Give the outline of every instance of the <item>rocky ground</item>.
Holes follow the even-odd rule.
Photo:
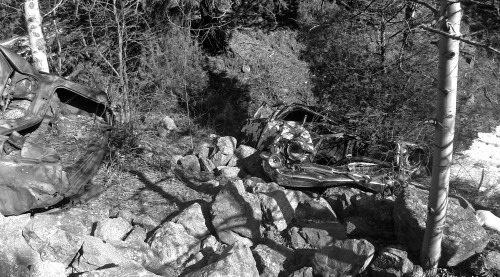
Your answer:
[[[237,145],[235,138],[214,136],[194,145],[191,137],[168,130],[160,130],[165,144],[152,141],[159,138],[145,132],[134,143],[134,164],[128,164],[130,157],[115,151],[93,181],[106,189],[100,196],[85,203],[76,203],[71,208],[55,209],[40,213],[0,218],[0,276],[319,276],[424,276],[417,259],[424,233],[428,182],[412,183],[399,195],[384,198],[349,188],[331,188],[323,192],[286,189],[268,181],[260,169],[260,159],[255,149]],[[497,231],[482,227],[476,218],[476,210],[460,197],[451,197],[449,207],[439,274],[443,276],[500,276],[500,236]]]

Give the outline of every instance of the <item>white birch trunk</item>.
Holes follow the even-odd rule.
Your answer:
[[[47,59],[46,44],[43,34],[42,29],[42,20],[39,7],[38,0],[25,0],[25,15],[29,39],[30,45],[32,52],[33,61],[33,65],[37,70],[45,72],[49,72],[49,68]]]
[[[429,276],[435,275],[441,254],[441,244],[446,217],[450,172],[450,168],[452,161],[452,157],[455,127],[456,103],[458,72],[459,48],[459,41],[451,38],[445,34],[441,34],[439,41],[439,56],[438,79],[435,136],[433,158],[433,167],[430,194],[429,195],[426,230],[421,252],[421,264]],[[446,0],[441,0],[441,16],[445,16],[441,24],[441,31],[452,36],[460,36],[460,24],[462,13],[460,2],[454,2]]]

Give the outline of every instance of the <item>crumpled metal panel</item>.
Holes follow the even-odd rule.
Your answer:
[[[0,118],[0,212],[4,215],[14,215],[30,211],[34,209],[52,206],[65,198],[71,199],[85,194],[85,186],[96,173],[105,154],[114,119],[107,94],[101,90],[81,85],[57,76],[38,72],[23,58],[0,45],[0,106],[5,110],[13,100],[17,101],[22,100],[30,103],[26,111],[18,118]],[[62,105],[71,106],[78,111],[102,117],[104,122],[101,127],[102,136],[99,141],[89,146],[86,152],[79,161],[71,166],[62,164],[56,151],[46,146],[40,146],[24,142],[22,133],[30,128],[39,128],[46,125],[52,119],[44,120],[50,112],[52,117],[57,117],[58,102]],[[16,137],[20,143],[16,143]],[[15,150],[14,154],[8,154]]]
[[[0,159],[0,213],[4,215],[12,215],[19,214],[34,209],[48,207],[60,202],[66,196],[65,194],[70,188],[69,180],[60,162],[50,163],[27,159],[10,159],[5,157]]]

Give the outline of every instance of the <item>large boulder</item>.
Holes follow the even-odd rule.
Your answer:
[[[172,221],[182,225],[190,235],[198,239],[201,239],[209,235],[209,231],[207,226],[205,217],[203,213],[202,206],[198,203],[194,203],[185,209],[175,217]]]
[[[283,265],[286,259],[292,255],[292,250],[280,245],[274,244],[267,245],[265,244],[260,244],[252,251],[261,277],[271,277],[278,276],[284,269]]]
[[[218,260],[200,269],[187,274],[186,277],[205,277],[228,276],[251,277],[259,276],[259,272],[251,251],[247,246],[237,241],[232,247],[227,247],[221,254]]]
[[[364,271],[374,256],[375,250],[374,246],[366,240],[346,239],[348,240],[339,240],[328,246],[321,249],[316,252],[312,261],[314,273],[323,276],[339,276],[346,277],[355,276]]]
[[[475,254],[483,251],[488,242],[487,233],[478,223],[474,211],[470,206],[463,207],[457,198],[449,197],[446,222],[443,232],[442,247],[442,255],[440,261],[440,266],[455,266]],[[398,239],[402,244],[407,246],[411,253],[418,257],[425,232],[427,213],[427,207],[429,191],[410,185],[397,198],[395,203],[394,214],[395,232]]]
[[[40,214],[35,216],[25,227],[23,231],[23,235],[30,247],[38,252],[43,261],[59,262],[67,266],[71,261],[82,245],[84,237],[89,234],[89,228],[82,223],[78,217],[72,217],[65,213],[59,214]]]
[[[347,238],[346,228],[343,224],[336,222],[329,222],[325,223],[309,223],[303,226],[299,227],[298,233],[303,239],[307,246],[316,249],[322,248],[329,245],[337,240],[342,240]],[[294,245],[293,240],[291,245],[295,248],[302,248],[302,245]],[[298,241],[302,241],[299,238]]]
[[[149,242],[152,249],[159,257],[158,263],[162,265],[170,265],[176,267],[180,267],[193,255],[200,251],[200,240],[190,234],[183,225],[173,222],[166,222],[155,232]]]
[[[112,245],[108,243],[103,242],[100,238],[91,236],[86,236],[80,251],[74,253],[78,253],[71,265],[75,272],[79,273],[97,269],[105,266],[112,265],[116,265],[128,262],[129,260]]]
[[[122,277],[126,276],[143,277],[157,277],[161,276],[148,271],[141,265],[133,261],[129,261],[129,262],[117,265],[110,267],[106,267],[85,272],[77,276],[86,277]],[[162,276],[169,277],[173,277],[177,275],[164,275]]]
[[[262,214],[258,197],[252,194],[245,192],[242,180],[238,180],[227,184],[218,194],[211,206],[212,222],[215,229],[220,240],[227,244],[233,244],[237,241],[241,241],[248,245],[252,245],[261,239],[261,226]]]
[[[126,236],[132,229],[132,225],[125,219],[121,217],[115,218],[108,218],[98,222],[96,228],[95,232],[95,236],[100,238],[105,241],[118,241],[123,240]]]
[[[471,274],[478,276],[500,276],[500,252],[492,251],[484,251],[484,252],[477,254],[467,261],[466,268]]]
[[[0,276],[5,276],[20,277],[29,276],[29,272],[30,268],[40,262],[40,255],[27,244],[22,234],[23,228],[27,225],[30,220],[30,214],[24,214],[24,215],[5,217],[0,217]]]

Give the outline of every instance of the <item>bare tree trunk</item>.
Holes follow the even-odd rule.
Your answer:
[[[125,22],[122,11],[118,12],[116,0],[113,0],[113,11],[115,18],[115,22],[117,29],[118,44],[119,74],[120,84],[122,95],[122,120],[121,124],[129,124],[131,121],[131,114],[129,94],[128,87],[128,78],[126,70],[125,58],[125,49],[124,38],[126,29]]]
[[[449,36],[460,36],[460,24],[462,13],[459,1],[454,2],[447,0],[441,0],[441,4],[440,12],[443,19],[441,25],[441,29],[445,34],[440,34],[439,47],[438,91],[438,99],[436,109],[435,143],[433,157],[433,168],[427,215],[427,222],[425,234],[421,252],[421,264],[429,276],[435,276],[438,264],[441,254],[441,244],[446,217],[450,172],[450,168],[452,161],[452,156],[454,137],[456,109],[457,82],[458,76],[459,41],[454,39]]]
[[[33,58],[33,66],[40,71],[49,72],[49,68],[47,59],[46,44],[45,40],[43,36],[42,27],[42,20],[39,7],[38,0],[25,0],[25,16],[27,25],[29,40]]]

